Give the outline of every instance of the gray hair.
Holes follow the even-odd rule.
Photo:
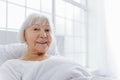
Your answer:
[[[52,42],[49,49],[48,49],[47,53],[50,54],[54,54],[55,56],[56,52],[58,54],[57,46],[56,45],[56,41],[53,28],[54,26],[51,20],[45,16],[39,14],[33,13],[34,14],[30,14],[25,20],[22,25],[18,34],[18,40],[22,43],[26,43],[25,38],[25,31],[26,29],[34,24],[40,24],[45,20],[47,20],[49,23],[51,30]]]

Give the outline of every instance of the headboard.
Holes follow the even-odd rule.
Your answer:
[[[0,30],[0,44],[4,44],[17,43],[18,41],[17,36],[18,32],[12,31]]]

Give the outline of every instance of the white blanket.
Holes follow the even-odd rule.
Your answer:
[[[16,69],[15,71],[15,68],[5,69],[3,71],[3,66],[1,70],[0,68],[0,80],[91,80],[91,76],[89,72],[87,72],[85,68],[82,67],[78,64],[72,62],[66,59],[58,57],[52,57],[49,59],[47,59],[43,61],[34,62],[34,65],[32,62],[32,65],[26,66],[28,67],[24,70],[21,71],[23,72],[17,71],[20,73],[15,73]],[[2,74],[5,72],[6,72],[6,75]]]

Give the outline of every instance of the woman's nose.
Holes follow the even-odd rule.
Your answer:
[[[45,31],[40,31],[40,35],[38,35],[42,38],[45,38],[47,36]]]

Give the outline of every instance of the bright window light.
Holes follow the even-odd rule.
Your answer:
[[[6,7],[6,3],[1,1],[0,2],[0,28],[6,28],[6,9],[5,11]]]
[[[21,25],[24,20],[25,16],[25,8],[24,7],[20,7],[12,4],[8,4],[8,28],[15,29],[19,29]]]

